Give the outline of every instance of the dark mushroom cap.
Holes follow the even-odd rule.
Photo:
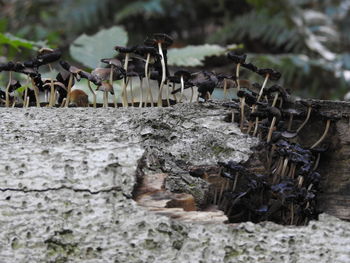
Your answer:
[[[135,51],[135,47],[129,47],[115,46],[114,49],[119,52],[122,53],[126,54],[127,53],[133,53]]]
[[[60,59],[62,54],[61,51],[57,50],[51,50],[53,51],[49,52],[48,51],[40,53],[37,57],[37,61],[40,66],[46,64],[52,63],[59,60]]]
[[[180,83],[181,81],[179,76],[168,76],[168,80],[171,82],[176,83]]]
[[[327,120],[336,121],[341,119],[341,115],[333,113],[327,112],[319,112],[319,115],[325,120]]]
[[[12,79],[12,80],[9,87],[9,92],[11,92],[15,90],[16,90],[21,87],[21,85],[19,81],[14,79]]]
[[[181,78],[181,75],[185,81],[189,80],[191,77],[191,73],[189,71],[185,70],[179,70],[175,72],[174,75],[180,78]]]
[[[104,63],[118,67],[122,67],[122,64],[120,60],[116,58],[106,58],[99,60]]]
[[[85,71],[80,71],[79,74],[80,77],[88,80],[93,83],[97,86],[100,86],[101,84],[101,79],[100,79],[93,75]]]
[[[232,51],[228,53],[227,56],[229,59],[233,60],[233,62],[237,64],[241,64],[245,63],[245,61],[247,56],[248,55],[244,54],[241,55],[233,51]]]
[[[149,54],[153,55],[157,55],[158,53],[157,49],[152,46],[141,45],[137,45],[139,46],[136,46],[134,53],[135,51],[135,53],[143,56]]]
[[[237,93],[237,96],[241,98],[245,97],[245,103],[249,105],[249,106],[257,104],[257,98],[248,92],[243,90],[239,90]]]
[[[256,72],[258,69],[256,66],[251,63],[242,63],[241,66],[245,68],[254,72]]]
[[[0,72],[3,71],[12,71],[15,65],[13,62],[10,61],[7,63],[0,64]]]
[[[82,70],[76,67],[69,64],[69,63],[65,61],[61,61],[59,62],[62,68],[67,71],[71,73],[76,76],[77,76],[77,75],[81,70],[82,72]]]
[[[276,85],[273,85],[268,88],[264,89],[263,94],[264,95],[271,95],[271,94],[276,92],[282,95],[286,95],[287,94],[286,90],[282,87],[278,85],[274,84]]]
[[[269,79],[273,81],[276,81],[280,79],[281,75],[281,73],[269,68],[262,68],[264,69],[259,69],[255,72],[258,72],[256,73],[264,77],[267,77],[265,76],[269,75]]]
[[[277,121],[278,122],[281,117],[281,111],[276,107],[271,107],[268,109],[269,117],[270,119],[271,117],[271,121],[273,117],[275,117]]]
[[[157,34],[153,34],[153,36],[148,38],[144,41],[144,44],[147,46],[153,46],[157,47],[159,42],[160,44],[161,42],[162,48],[166,49],[167,48],[173,44],[173,40],[169,35],[162,33],[155,33]]]

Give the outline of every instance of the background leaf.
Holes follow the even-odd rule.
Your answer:
[[[203,61],[205,57],[222,55],[226,52],[226,48],[224,48],[218,45],[214,45],[204,44],[206,45],[193,46],[189,46],[182,48],[177,48],[169,49],[168,54],[168,64],[174,66],[192,67],[199,66],[203,66]]]
[[[100,31],[94,35],[90,36],[83,34],[74,41],[70,47],[70,55],[77,61],[90,68],[94,68],[98,66],[101,58],[107,58],[111,57],[117,53],[113,48],[117,45],[122,46],[126,46],[128,41],[128,36],[126,31],[122,27],[116,26],[109,29],[105,29]]]

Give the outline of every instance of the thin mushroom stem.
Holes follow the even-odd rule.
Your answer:
[[[50,94],[49,103],[49,107],[52,107],[54,105],[55,101],[54,102],[55,94],[54,81],[51,77],[50,84]]]
[[[124,107],[128,107],[127,89],[127,76],[125,76],[123,82],[122,99],[123,108]],[[125,58],[124,66],[124,70],[127,72],[128,65],[129,59],[129,53],[126,53]]]
[[[173,98],[177,104],[177,98],[176,94],[172,94],[173,96]],[[175,85],[176,85],[174,81],[172,87],[172,93],[175,89]]]
[[[61,105],[59,106],[61,107],[65,107],[65,104],[67,100],[67,98],[64,98],[62,101]]]
[[[39,91],[38,88],[35,83],[33,79],[31,80],[34,91],[36,102],[36,106],[39,107],[40,107],[39,95]]]
[[[224,98],[226,101],[227,97],[227,82],[225,77],[223,81],[224,81],[224,87],[223,85],[224,93]]]
[[[73,74],[70,74],[69,79],[67,90],[67,97],[65,103],[65,107],[68,107],[70,101],[71,91],[73,79]]]
[[[132,81],[133,77],[131,77],[129,78],[130,82],[129,80],[130,84],[130,88],[131,102],[131,106],[134,107],[134,101],[133,90]]]
[[[242,98],[241,99],[241,115],[240,128],[242,132],[243,130],[244,123],[245,117],[244,113],[245,103],[245,97],[244,97]]]
[[[291,113],[290,116],[288,124],[287,131],[291,131],[292,127],[293,118],[294,114]]]
[[[330,126],[331,121],[329,118],[326,123],[326,127],[324,132],[320,139],[310,147],[312,149],[316,147],[323,141],[327,134]]]
[[[51,78],[50,85],[50,92],[49,103],[49,107],[53,107],[55,103],[55,93],[54,82],[53,78]],[[51,65],[52,64],[48,64],[49,69],[51,73],[53,73],[53,69]]]
[[[169,87],[168,82],[167,80],[165,84],[166,88],[166,94],[167,106],[169,107],[170,106],[170,102]]]
[[[179,102],[180,104],[182,102],[183,98],[184,94],[183,96],[184,88],[184,81],[183,76],[182,74],[180,79],[181,83],[181,94]]]
[[[240,83],[239,79],[240,73],[239,75],[240,71],[240,65],[242,64],[238,63],[236,69],[236,74],[237,88],[238,92],[240,89]]]
[[[116,109],[117,105],[117,100],[116,93],[113,86],[113,81],[114,67],[112,63],[111,66],[110,75],[109,82],[112,88],[113,94],[114,92],[113,98],[114,96],[113,100],[114,106]]]
[[[238,179],[238,174],[239,176],[238,172],[235,177],[232,189],[232,192],[234,192],[236,188]]]
[[[89,80],[88,81],[88,87],[93,96],[93,107],[96,108],[96,94],[93,90],[91,86],[91,84]]]
[[[191,92],[190,103],[194,102],[193,101],[194,93],[194,89],[192,85],[191,87]]]
[[[299,133],[303,128],[305,126],[309,119],[311,114],[312,108],[310,105],[308,108],[306,119],[304,121],[296,131],[296,133]]]
[[[318,167],[320,159],[321,154],[319,153],[318,152],[317,156],[313,169],[314,172]]]
[[[279,97],[279,94],[277,93],[275,93],[274,99],[272,105],[272,107],[276,107],[275,106]]]
[[[5,106],[8,107],[10,106],[9,95],[9,89],[11,85],[12,79],[12,73],[13,72],[9,71],[9,79],[8,84],[6,88],[5,95],[6,99]]]
[[[138,78],[140,79],[140,95],[141,95],[139,104],[139,108],[142,108],[143,104],[144,97],[143,90],[143,79],[142,77]],[[147,99],[146,102],[147,104]]]
[[[157,105],[158,107],[162,107],[162,92],[164,84],[166,77],[166,68],[164,59],[164,55],[162,50],[162,46],[160,42],[158,44],[159,54],[161,55],[162,73],[162,78],[159,91],[158,97],[158,101]]]
[[[269,74],[268,73],[265,77],[263,84],[260,90],[259,95],[257,99],[257,102],[259,102],[263,93],[263,91],[266,85],[269,78]],[[259,119],[260,118],[256,117],[255,126],[253,134],[253,136],[256,136],[258,128],[258,125]],[[254,109],[253,113],[255,111]],[[256,107],[255,108],[256,110]]]
[[[276,117],[273,117],[269,130],[269,132],[267,138],[267,142],[268,144],[271,140],[274,126],[275,126],[276,121]]]
[[[260,90],[259,95],[257,99],[257,102],[259,102],[263,93],[263,91],[266,85],[270,75],[268,73],[265,77],[263,84]]]
[[[26,106],[26,102],[28,94],[28,88],[26,85],[24,93],[23,105],[23,108],[27,107]]]
[[[151,54],[149,53],[148,52],[145,66],[145,72],[146,82],[147,86],[148,94],[146,98],[146,107],[147,105],[148,99],[148,95],[150,97],[151,107],[154,107],[153,96],[149,81],[149,66],[150,58]]]
[[[281,173],[281,177],[284,177],[286,171],[288,166],[289,160],[287,157],[284,159],[282,170]]]

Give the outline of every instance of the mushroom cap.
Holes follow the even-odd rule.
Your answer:
[[[281,73],[272,69],[268,68],[262,68],[264,69],[259,69],[255,72],[258,72],[256,73],[264,77],[267,77],[265,76],[269,75],[269,79],[273,81],[276,81],[280,79],[281,75]]]
[[[229,59],[233,60],[233,62],[237,64],[241,64],[245,63],[245,62],[247,55],[245,54],[239,54],[233,51],[232,51],[228,53],[227,56]]]
[[[118,67],[122,67],[122,64],[120,60],[116,58],[106,58],[99,60],[104,63]]]
[[[278,85],[274,84],[276,85],[273,85],[268,88],[264,89],[263,94],[264,95],[270,95],[271,93],[278,92],[279,94],[283,94],[283,95],[287,94],[286,90],[282,87]]]
[[[91,73],[92,76],[102,81],[108,81],[110,77],[111,71],[113,69],[109,68],[95,68]],[[125,75],[125,71],[121,70],[118,68],[114,68],[113,71],[113,80],[118,80],[122,79]]]
[[[241,66],[245,68],[254,72],[256,72],[258,69],[256,66],[251,63],[242,63]]]
[[[287,131],[283,131],[281,134],[281,136],[285,139],[290,139],[295,138],[298,134],[299,133]]]
[[[272,119],[271,117],[275,117],[278,122],[279,120],[280,119],[282,114],[281,115],[281,111],[276,107],[269,107],[268,112],[270,116],[268,117]]]
[[[9,90],[9,92],[11,92],[15,90],[16,90],[22,86],[18,80],[12,79],[10,83]]]
[[[294,108],[287,108],[289,109],[284,109],[282,110],[283,114],[292,115],[290,114],[295,115],[297,116],[302,114],[302,111],[298,110]]]
[[[156,33],[151,37],[147,38],[144,42],[145,45],[148,46],[153,46],[157,47],[159,42],[160,44],[161,42],[162,48],[166,49],[167,48],[173,44],[173,40],[169,35],[162,33]]]
[[[119,52],[122,53],[126,54],[127,53],[131,53],[135,51],[135,47],[129,47],[115,46],[114,49]]]
[[[102,82],[101,86],[99,86],[98,85],[97,90],[102,91],[110,92],[113,96],[114,94],[113,86],[108,82]]]
[[[60,59],[62,54],[61,51],[57,50],[52,50],[52,52],[48,52],[40,53],[37,57],[37,61],[39,65],[39,66],[47,64],[52,63],[59,60]]]
[[[80,71],[79,74],[80,77],[88,80],[98,86],[102,85],[101,84],[101,80],[95,76],[85,71]]]
[[[76,76],[81,70],[82,72],[82,70],[76,67],[71,65],[67,62],[65,61],[61,61],[59,62],[62,68],[67,71],[71,73]]]
[[[191,77],[191,73],[189,71],[185,70],[181,69],[183,70],[179,70],[174,73],[174,75],[181,78],[181,75],[185,81],[189,80]]]
[[[38,54],[41,54],[39,55],[44,54],[55,52],[54,51],[54,49],[48,48],[49,47],[44,47],[38,50]]]
[[[328,112],[319,112],[319,115],[325,120],[337,121],[338,120],[342,118],[342,116],[340,114]]]
[[[180,77],[176,76],[168,76],[168,78],[169,82],[178,83],[180,83],[181,82]]]
[[[135,53],[143,56],[144,55],[150,54],[153,55],[157,55],[158,53],[157,49],[152,46],[141,45],[137,45],[135,49]]]
[[[7,62],[9,63],[4,63],[0,64],[0,72],[3,71],[12,71],[15,65],[12,61]]]

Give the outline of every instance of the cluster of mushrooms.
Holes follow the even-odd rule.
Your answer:
[[[184,101],[184,90],[190,88],[192,94],[185,99],[190,102],[194,101],[194,87],[199,91],[196,100],[209,99],[215,87],[222,83],[223,77],[210,72],[191,73],[185,70],[179,70],[172,75],[169,73],[167,61],[167,49],[173,42],[172,38],[165,34],[156,34],[146,39],[143,44],[130,47],[115,46],[115,50],[119,52],[115,57],[100,59],[106,66],[102,68],[95,68],[91,73],[70,64],[66,61],[61,60],[61,51],[47,48],[39,50],[37,57],[29,61],[21,62],[10,62],[0,65],[0,72],[5,71],[9,73],[9,80],[5,90],[0,90],[0,105],[7,107],[26,107],[30,106],[61,107],[67,107],[71,106],[86,107],[90,106],[94,107],[101,106],[96,104],[96,91],[104,91],[103,107],[122,107],[135,106],[142,107],[167,106]],[[53,67],[59,72],[55,78],[42,79],[40,71],[44,67],[53,71]],[[90,94],[87,94],[82,90],[74,88],[75,81],[79,81],[86,78]],[[139,82],[140,96],[136,102],[132,83],[135,79]],[[122,90],[120,98],[116,96],[114,84],[117,79],[121,81]],[[19,73],[27,76],[25,85],[21,84],[16,78],[14,73]],[[150,80],[158,84],[158,94],[153,94]],[[108,94],[113,94],[113,105],[108,104]],[[21,88],[25,91],[20,93],[15,91]],[[92,103],[89,102],[89,95],[92,97]],[[41,95],[45,95],[43,100]]]
[[[277,81],[282,74],[271,69],[259,69],[251,63],[246,63],[246,56],[231,51],[228,56],[236,65],[236,75],[232,78],[236,83],[238,99],[225,104],[233,110],[227,120],[231,122],[238,122],[242,132],[259,138],[264,153],[260,159],[264,165],[264,173],[253,172],[247,167],[233,161],[219,163],[222,179],[219,185],[215,185],[212,201],[224,211],[232,223],[248,221],[256,222],[269,221],[286,225],[304,225],[313,219],[317,219],[320,212],[317,208],[317,195],[320,189],[320,175],[317,171],[321,154],[326,151],[326,147],[323,143],[330,129],[331,122],[337,120],[339,116],[318,111],[318,105],[310,101],[300,101],[297,108],[295,100],[288,91],[276,84],[268,85],[268,81]],[[300,136],[305,126],[309,121],[312,114],[317,118],[324,119],[325,127],[321,136],[310,145],[304,146],[300,145]],[[263,84],[256,83],[241,86],[239,78],[241,67],[263,76]]]
[[[179,70],[171,76],[167,62],[167,49],[174,42],[167,34],[155,34],[145,40],[143,44],[130,47],[114,47],[118,53],[117,57],[100,59],[107,66],[87,72],[61,60],[61,51],[45,48],[41,49],[36,58],[29,61],[0,64],[0,72],[5,71],[9,73],[9,80],[5,91],[0,90],[0,106],[11,107],[27,107],[31,106],[60,107],[76,106],[83,107],[97,107],[96,92],[101,90],[104,94],[103,107],[124,107],[135,106],[142,107],[167,106],[184,101],[184,89],[191,89],[191,95],[186,100],[190,102],[210,99],[215,88],[223,88],[225,99],[229,88],[237,88],[237,98],[225,104],[232,109],[229,122],[238,122],[242,132],[259,138],[264,143],[266,155],[264,174],[255,174],[242,165],[234,162],[219,163],[223,183],[215,191],[213,202],[228,215],[230,222],[250,221],[255,222],[267,220],[282,224],[302,225],[318,217],[316,199],[319,189],[320,175],[317,171],[321,153],[327,149],[320,147],[332,123],[337,117],[323,114],[325,121],[325,130],[321,137],[308,147],[302,147],[297,141],[298,136],[308,122],[312,113],[317,111],[317,106],[305,101],[303,111],[294,107],[295,102],[289,91],[276,84],[268,86],[268,81],[278,81],[282,74],[272,69],[257,67],[251,63],[246,63],[246,55],[233,52],[228,53],[228,57],[236,65],[235,74],[231,75],[204,71],[191,73],[185,70]],[[263,78],[262,84],[250,82],[239,78],[241,69],[252,71]],[[86,78],[93,102],[89,103],[89,95],[78,89],[72,89],[76,81]],[[44,66],[53,71],[53,62],[59,72],[55,78],[43,79],[39,70]],[[134,101],[133,79],[139,80],[140,98]],[[122,86],[121,98],[115,97],[114,84],[116,80],[121,80]],[[25,86],[15,79],[14,73],[27,75]],[[149,80],[158,85],[158,91],[155,95]],[[25,87],[20,97],[14,95],[16,90]],[[113,95],[113,105],[108,103],[108,93]],[[40,94],[44,94],[45,101],[40,100]],[[194,89],[197,89],[197,98],[194,98]]]

